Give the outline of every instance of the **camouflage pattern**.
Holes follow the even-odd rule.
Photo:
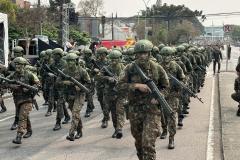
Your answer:
[[[30,119],[29,118],[29,114],[32,110],[32,103],[22,103],[24,104],[20,104],[19,107],[20,108],[19,111],[19,119],[17,132],[24,133],[27,131],[25,130],[32,130],[31,125]]]
[[[162,125],[163,130],[167,130],[168,127],[169,134],[169,138],[173,138],[176,133],[176,114],[179,112],[181,112],[181,106],[179,109],[179,100],[180,96],[181,88],[175,84],[171,79],[170,82],[170,87],[166,96],[166,99],[168,103],[172,109],[174,113],[173,119],[165,119],[165,123],[167,124],[163,124]],[[175,77],[180,81],[184,81],[185,77],[184,73],[181,67],[174,61],[166,62],[164,61],[162,64],[163,68],[167,71],[166,72],[171,74]],[[161,122],[163,123],[163,121]]]
[[[129,101],[129,116],[131,127],[131,132],[135,140],[135,145],[137,152],[138,158],[141,160],[156,160],[155,142],[157,138],[160,134],[160,111],[157,106],[150,102],[152,98],[149,93],[143,93],[135,89],[135,83],[143,83],[138,75],[135,70],[132,64],[128,64],[124,70],[124,71],[120,77],[119,83],[117,88],[121,91],[122,90],[129,93],[128,99]],[[143,71],[148,77],[152,78],[160,90],[169,86],[169,81],[166,73],[162,67],[158,64],[150,60],[146,64],[145,66],[139,65]]]

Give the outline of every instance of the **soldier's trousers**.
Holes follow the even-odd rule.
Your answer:
[[[97,93],[97,97],[100,104],[102,111],[104,107],[103,96],[103,89],[105,88],[100,88],[96,87]]]
[[[46,102],[48,102],[49,95],[50,85],[47,81],[43,80],[42,83],[43,93],[43,97]]]
[[[55,96],[54,87],[53,85],[49,85],[48,100],[48,111],[46,112],[51,112],[56,104],[55,100]]]
[[[134,113],[130,112],[129,117],[131,127],[131,131],[132,135],[135,139],[135,145],[137,152],[137,153],[139,160],[154,160],[156,159],[156,155],[155,144],[157,138],[160,134],[160,119],[161,119],[160,115],[155,113],[156,112],[142,112],[138,111]]]
[[[32,103],[28,102],[25,102],[23,103],[19,105],[18,104],[19,112],[19,119],[17,132],[21,133],[25,133],[26,130],[31,130],[31,122],[30,124],[29,114],[32,109]]]
[[[122,129],[125,121],[125,106],[124,106],[126,102],[126,98],[118,98],[116,104],[116,111],[117,123],[116,127],[117,125],[117,129]]]
[[[117,126],[117,119],[116,110],[117,96],[115,95],[104,95],[104,101],[105,107],[103,109],[103,114],[104,116],[103,121],[108,121],[110,119],[109,114],[109,112],[111,112],[112,122],[113,122],[113,126],[116,130]]]
[[[165,123],[162,121],[161,120],[162,124],[162,128],[163,130],[167,130],[168,128],[169,136],[170,137],[174,137],[174,136],[176,133],[176,118],[177,112],[179,108],[178,109],[179,103],[179,99],[175,96],[169,96],[171,97],[166,97],[166,99],[169,105],[172,109],[172,110],[174,113],[174,114],[173,118],[170,118],[165,116]]]
[[[58,92],[57,105],[57,114],[56,119],[58,123],[59,123],[64,116],[66,117],[64,118],[70,118],[70,116],[66,107],[65,102],[64,93],[60,91]]]
[[[87,107],[86,112],[91,112],[94,108],[93,97],[95,93],[95,84],[92,80],[90,88],[90,91],[87,95],[86,93]]]
[[[214,59],[213,64],[213,71],[215,74],[216,68],[216,64],[218,64],[218,71],[220,71],[220,69],[221,65],[220,60],[216,61]]]
[[[71,126],[69,132],[69,134],[74,134],[76,130],[77,131],[78,131],[82,129],[82,121],[80,116],[80,112],[84,104],[85,99],[85,95],[83,94],[76,94],[75,98],[71,100],[70,99],[69,106],[70,111],[71,109],[72,115],[72,119]]]
[[[239,103],[240,103],[240,93],[233,93],[231,96],[233,100]]]

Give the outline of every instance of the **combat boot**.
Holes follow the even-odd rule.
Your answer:
[[[85,118],[90,117],[91,113],[90,111],[86,111],[84,118],[85,117],[87,117]]]
[[[240,105],[238,105],[238,109],[236,115],[239,116],[240,116]]]
[[[18,126],[17,122],[15,120],[10,129],[11,130],[16,130]]]
[[[53,114],[51,112],[47,112],[45,115],[45,117],[51,116]]]
[[[179,118],[178,121],[178,125],[179,127],[183,127],[183,118]]]
[[[160,139],[165,139],[167,135],[167,131],[168,130],[164,129],[160,137]]]
[[[190,113],[186,110],[183,110],[182,113],[184,114],[188,114]]]
[[[119,139],[121,139],[123,136],[122,129],[118,129],[117,132],[116,138]]]
[[[24,136],[23,137],[23,138],[27,138],[31,137],[32,133],[32,130],[28,130]]]
[[[70,141],[74,141],[75,139],[74,134],[70,133],[72,134],[70,134],[65,138]]]
[[[65,117],[64,122],[63,120],[62,124],[68,124],[69,120],[70,122],[70,117]]]
[[[102,122],[101,128],[107,128],[108,126],[108,121],[104,120]]]
[[[48,102],[46,101],[41,105],[48,105]]]
[[[174,137],[169,137],[169,140],[168,149],[174,149]]]
[[[82,130],[77,131],[77,134],[75,135],[75,139],[80,139],[81,138],[83,134],[82,135]]]
[[[1,108],[0,113],[3,113],[7,111],[6,107],[2,107],[2,110]]]
[[[117,134],[117,130],[116,129],[112,136],[112,138],[116,138]]]
[[[58,119],[53,129],[55,131],[62,129],[61,128],[61,121],[62,120]]]
[[[24,135],[22,133],[18,132],[17,131],[17,136],[16,137],[12,142],[16,144],[21,144],[22,135]]]

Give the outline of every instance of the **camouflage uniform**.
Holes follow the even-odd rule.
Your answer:
[[[2,97],[5,92],[4,88],[5,87],[0,85],[0,104],[1,108],[0,113],[6,112],[7,110],[7,109],[4,103],[3,97]],[[6,75],[7,68],[5,66],[0,64],[0,76],[4,77],[4,75]]]
[[[118,103],[118,109],[121,113],[121,105],[121,101],[118,101],[118,93],[116,89],[116,84],[120,75],[120,74],[124,68],[124,65],[120,63],[121,56],[122,56],[121,52],[117,50],[112,50],[109,55],[110,61],[110,65],[106,67],[114,76],[115,77],[112,77],[104,72],[102,72],[100,76],[100,80],[104,83],[104,93],[103,91],[104,96],[104,100],[105,108],[103,108],[103,110],[104,120],[107,121],[109,120],[109,114],[111,111],[112,123],[113,121],[113,126],[115,130],[114,134],[111,136],[114,138],[116,138],[118,133],[117,126],[117,112],[116,114],[117,106]],[[120,119],[122,118],[120,117],[119,117]]]
[[[92,52],[90,49],[85,49],[83,50],[84,56],[83,60],[85,61],[85,66],[87,69],[89,75],[91,79],[91,85],[89,86],[90,92],[86,94],[87,106],[86,110],[85,117],[89,117],[91,112],[92,112],[95,107],[93,101],[93,97],[95,93],[95,85],[94,78],[95,74],[93,70],[93,65],[91,61],[93,59]]]
[[[19,119],[17,132],[17,136],[15,140],[13,140],[13,143],[21,144],[21,138],[22,136],[25,132],[27,129],[27,133],[25,133],[30,135],[31,137],[32,132],[31,123],[30,124],[29,114],[32,109],[32,104],[33,98],[35,95],[29,90],[24,90],[24,88],[20,87],[12,87],[10,84],[10,88],[12,88],[13,94],[13,99],[19,111]],[[8,79],[20,81],[26,84],[33,85],[37,87],[40,85],[39,79],[30,72],[23,69],[19,72],[20,71],[17,71],[11,74],[7,77]],[[27,64],[27,60],[21,57],[19,57],[14,59],[14,63],[17,65],[22,64],[20,65],[25,65]]]
[[[155,160],[156,158],[155,143],[156,139],[160,134],[160,111],[158,108],[157,104],[152,104],[151,101],[152,97],[150,93],[142,92],[135,87],[139,84],[143,84],[141,79],[136,72],[133,65],[129,63],[124,70],[124,73],[120,77],[118,86],[119,90],[128,91],[130,96],[128,97],[129,103],[129,116],[131,128],[131,132],[135,140],[135,145],[137,153],[139,160]],[[144,63],[140,62],[137,59],[136,61],[147,76],[154,80],[154,81],[159,88],[160,89],[168,87],[169,83],[166,73],[162,67],[156,63],[150,60],[144,61]],[[134,49],[137,55],[141,53],[148,53],[148,59],[153,46],[150,41],[146,40],[139,40],[136,44]]]
[[[180,112],[181,106],[179,109],[179,103],[180,93],[181,89],[179,85],[178,87],[173,80],[170,80],[170,87],[166,96],[166,99],[168,103],[172,109],[174,113],[174,118],[165,118],[165,122],[162,121],[162,124],[163,132],[161,136],[162,139],[166,132],[168,128],[169,134],[169,149],[173,149],[174,147],[174,137],[176,133],[176,113]],[[162,47],[161,54],[164,56],[162,65],[166,72],[170,74],[176,78],[180,81],[183,81],[185,78],[185,76],[182,69],[175,61],[171,60],[171,56],[172,56],[174,51],[173,51],[171,47],[164,47],[163,49]]]
[[[71,127],[69,131],[69,135],[67,138],[68,140],[72,140],[76,139],[74,138],[76,130],[79,137],[79,139],[82,135],[82,123],[80,115],[80,112],[84,104],[85,98],[85,93],[82,91],[72,83],[60,77],[57,81],[64,84],[64,90],[66,101],[69,105],[69,109],[71,110],[72,114],[72,118]],[[74,78],[81,83],[90,86],[91,81],[87,71],[78,65],[76,65],[77,58],[78,58],[76,54],[74,53],[70,53],[66,56],[67,64],[63,70],[64,73]]]
[[[238,77],[235,79],[234,86],[235,94],[234,92],[231,96],[233,100],[239,103],[238,107],[237,116],[240,116],[240,63],[239,63],[236,68],[237,73]]]
[[[49,103],[51,103],[53,107],[54,106],[56,102],[57,110],[56,123],[54,128],[52,129],[55,131],[61,129],[61,121],[64,116],[65,116],[65,119],[63,123],[64,124],[68,123],[69,119],[70,121],[70,116],[67,109],[65,105],[65,101],[63,85],[60,83],[56,83],[54,79],[54,83],[51,86],[49,94]],[[63,53],[62,49],[58,48],[56,48],[53,50],[54,62],[50,65],[50,69],[56,73],[56,69],[58,69],[62,70],[66,64],[66,63],[62,58],[62,53]]]

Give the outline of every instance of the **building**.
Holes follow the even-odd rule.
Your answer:
[[[208,26],[210,27],[205,27],[204,30],[204,35],[205,39],[212,40],[223,40],[224,38],[224,33],[223,26]]]
[[[31,4],[29,1],[25,0],[12,0],[12,2],[16,4],[19,8],[23,8],[28,9],[30,8]]]

